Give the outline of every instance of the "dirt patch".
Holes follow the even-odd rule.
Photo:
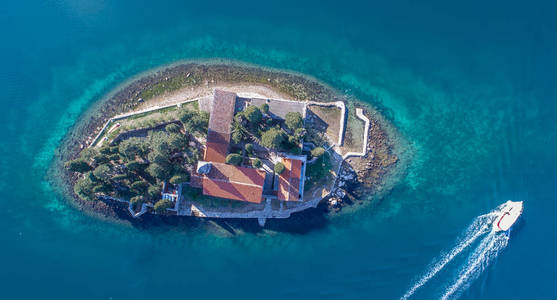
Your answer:
[[[335,106],[327,106],[309,105],[308,109],[313,115],[316,119],[311,121],[315,123],[311,125],[317,126],[323,131],[324,131],[328,139],[333,143],[338,143],[338,138],[340,129],[341,113],[341,109]]]

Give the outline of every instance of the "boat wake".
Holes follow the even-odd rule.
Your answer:
[[[479,245],[471,255],[460,271],[455,282],[446,289],[441,298],[444,300],[449,298],[452,296],[458,296],[458,294],[466,289],[488,266],[491,261],[497,256],[499,252],[507,246],[508,242],[508,235],[492,231],[483,239]]]
[[[426,284],[436,275],[441,271],[456,257],[477,241],[479,238],[480,242],[469,257],[464,263],[459,272],[454,283],[447,288],[442,295],[442,299],[446,299],[459,293],[468,286],[472,281],[476,279],[487,266],[507,244],[508,238],[505,234],[492,232],[492,224],[503,206],[503,204],[491,212],[487,214],[476,217],[473,222],[469,225],[457,240],[456,245],[448,251],[443,253],[428,266],[426,272],[413,282],[414,283],[400,299],[409,299],[420,288]]]

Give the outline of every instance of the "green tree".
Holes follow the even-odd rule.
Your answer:
[[[251,143],[247,143],[246,145],[245,143],[245,149],[247,153],[251,154],[253,153],[254,149],[253,145]]]
[[[267,126],[269,127],[273,125],[273,119],[271,118],[267,118],[266,121],[265,120]]]
[[[184,125],[192,120],[196,114],[197,113],[193,111],[186,108],[180,111],[178,115],[178,118]]]
[[[233,142],[237,144],[239,143],[245,138],[247,130],[244,127],[240,121],[239,123],[236,119],[232,124],[232,131],[231,129],[232,134],[232,138]]]
[[[113,154],[109,155],[109,157],[110,161],[117,162],[121,159],[120,155],[116,153],[117,154]]]
[[[319,157],[321,156],[325,153],[325,149],[321,147],[317,147],[311,150],[311,155],[314,157]]]
[[[231,137],[232,141],[237,144],[241,143],[244,138],[244,136],[241,131],[233,131]]]
[[[104,154],[97,154],[93,159],[95,165],[105,164],[109,162],[110,162],[110,160],[108,156]]]
[[[174,203],[171,201],[166,199],[162,199],[162,200],[157,201],[154,206],[154,209],[155,211],[160,213],[165,212],[167,208],[172,208],[174,207]]]
[[[274,165],[274,172],[278,174],[281,174],[285,169],[285,167],[283,163],[279,162],[278,163]]]
[[[112,154],[111,147],[107,146],[103,146],[103,147],[99,149],[99,152],[102,154],[107,155]]]
[[[112,180],[117,181],[122,181],[128,179],[128,175],[126,174],[118,174],[114,176],[113,175]]]
[[[265,104],[262,104],[260,108],[261,112],[265,113],[263,114],[268,114],[269,112],[269,105],[267,103],[263,103]]]
[[[65,167],[69,170],[73,172],[77,172],[82,173],[89,171],[92,169],[91,166],[81,159],[75,159],[77,160],[72,160],[65,163]]]
[[[305,137],[306,133],[306,132],[305,128],[301,127],[302,128],[297,128],[294,132],[294,134],[299,138],[297,139],[301,139]]]
[[[150,154],[154,153],[162,155],[166,157],[170,157],[169,156],[172,151],[172,146],[171,146],[169,141],[170,137],[166,132],[158,131],[159,132],[154,132],[151,134],[149,139],[150,147],[153,150]]]
[[[262,115],[261,111],[257,106],[251,105],[250,104],[243,112],[243,114],[249,122],[253,125],[257,125],[262,119]]]
[[[197,111],[192,111],[188,109],[184,109],[179,112],[178,116],[180,120],[183,124],[186,132],[206,132],[207,130],[209,118],[209,114],[205,112],[201,111],[195,112]]]
[[[175,123],[171,123],[166,126],[165,129],[168,132],[175,133],[179,133],[180,131],[180,126]]]
[[[170,161],[168,156],[159,152],[154,151],[150,153],[149,152],[148,159],[151,163],[155,163],[163,167],[168,168],[169,168],[170,164]]]
[[[131,184],[131,189],[138,194],[143,194],[147,191],[148,185],[148,183],[144,181],[138,180],[140,181],[136,181]]]
[[[234,153],[230,153],[226,158],[226,163],[238,166],[239,165],[241,164],[242,160],[242,156],[238,154]]]
[[[148,194],[151,198],[152,199],[160,199],[161,197],[162,187],[161,189],[160,185],[149,185],[148,190]]]
[[[108,194],[112,189],[111,185],[105,183],[101,183],[93,187],[92,191],[93,193],[97,193]]]
[[[171,133],[168,138],[168,142],[171,147],[173,152],[175,152],[183,150],[186,146],[188,142],[188,140],[184,135],[177,133]]]
[[[288,112],[285,116],[285,123],[288,128],[292,130],[295,130],[301,127],[302,127],[303,122],[301,114],[298,112]]]
[[[279,149],[281,145],[285,140],[286,136],[282,130],[275,128],[271,128],[263,133],[261,137],[261,145],[267,148],[274,149]]]
[[[148,153],[148,148],[146,143],[141,139],[136,137],[132,137],[123,141],[119,145],[119,153],[129,159],[134,159],[136,155],[139,156],[143,156]]]
[[[169,182],[173,184],[178,184],[185,183],[189,181],[189,174],[185,173],[178,173],[170,178]]]
[[[93,157],[97,155],[98,153],[97,149],[93,148],[86,148],[82,150],[80,154],[80,158],[85,161],[89,161],[93,159]]]
[[[95,185],[95,183],[91,178],[91,172],[87,172],[89,173],[85,173],[82,177],[78,179],[74,186],[74,191],[81,199],[86,200],[92,200],[92,190]]]
[[[106,181],[110,179],[110,171],[111,171],[110,167],[106,164],[102,164],[95,168],[93,172],[94,177],[102,181]]]
[[[145,199],[144,196],[140,195],[139,196],[135,196],[130,199],[130,204],[132,205],[132,209],[135,211],[136,211],[145,203]]]
[[[299,143],[299,139],[295,136],[288,136],[288,142],[290,145],[290,147],[294,147]]]
[[[240,111],[236,113],[234,117],[234,121],[240,123],[244,122],[245,119],[246,121],[246,117],[244,115],[243,111]]]
[[[163,181],[167,180],[170,176],[170,171],[167,169],[156,163],[151,163],[146,170],[152,176],[162,181]]]
[[[261,168],[262,166],[262,161],[260,159],[256,158],[251,161],[253,167],[256,168]]]
[[[135,172],[143,170],[148,166],[145,164],[140,162],[133,160],[135,161],[131,161],[125,164],[125,166],[128,170],[135,171],[137,171]]]

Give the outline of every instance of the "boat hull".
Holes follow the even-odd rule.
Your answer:
[[[522,213],[523,207],[523,201],[507,201],[501,210],[499,215],[493,223],[493,230],[497,232],[500,231],[508,231],[514,224],[518,219]]]

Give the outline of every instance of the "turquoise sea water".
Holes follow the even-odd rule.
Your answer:
[[[509,199],[525,201],[524,218],[491,263],[472,264],[490,238],[483,234],[412,295],[419,299],[441,298],[465,275],[472,275],[452,295],[468,299],[509,298],[555,298],[557,240],[552,226],[557,197],[554,187],[557,177],[557,86],[555,82],[557,43],[556,6],[546,3],[503,1],[429,2],[402,1],[360,2],[351,1],[209,2],[163,1],[47,1],[3,3],[0,12],[2,35],[0,79],[2,134],[0,138],[0,216],[1,298],[6,299],[197,299],[202,298],[287,299],[398,299],[432,268],[459,240],[471,237],[465,231],[474,220]],[[324,224],[304,233],[262,233],[231,236],[217,228],[163,226],[147,229],[122,226],[88,217],[55,195],[45,176],[61,138],[89,106],[130,77],[157,66],[178,60],[224,58],[304,73],[377,107],[411,144],[413,157],[402,181],[378,204],[328,218]]]

